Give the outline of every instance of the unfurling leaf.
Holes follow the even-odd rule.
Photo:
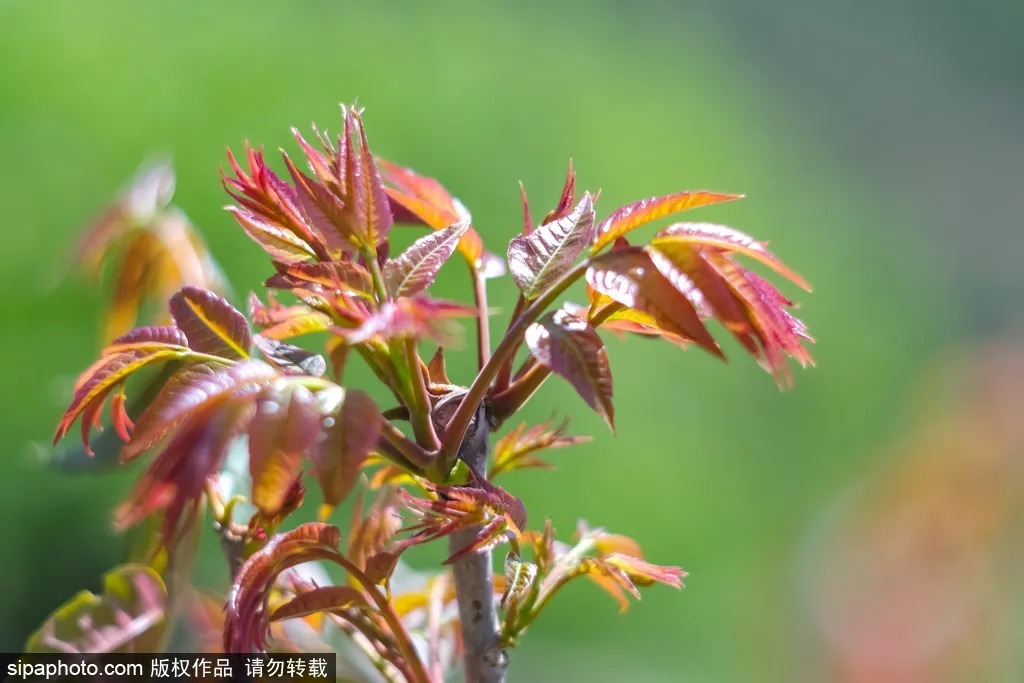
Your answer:
[[[587,193],[572,212],[537,228],[528,235],[517,236],[510,243],[508,253],[509,268],[513,279],[527,300],[533,300],[554,283],[570,268],[592,239],[594,226],[594,212],[591,196]]]
[[[361,468],[370,452],[376,447],[381,433],[382,419],[375,403],[366,393],[356,390],[347,390],[338,404],[324,418],[326,437],[311,454],[315,465],[314,470],[322,488],[325,506],[332,508],[339,504],[350,492],[356,481]]]
[[[713,354],[722,357],[719,347],[702,322],[697,309],[703,308],[703,299],[699,291],[692,289],[684,293],[661,274],[643,249],[632,247],[615,250],[594,259],[586,274],[587,283],[594,290],[627,307],[638,310],[651,316],[659,327],[695,342]]]
[[[561,309],[547,315],[529,327],[525,334],[526,344],[539,363],[569,381],[584,400],[614,429],[614,412],[612,402],[612,378],[604,346],[600,338],[588,322]]]
[[[250,556],[238,571],[227,602],[223,638],[224,652],[253,652],[265,650],[269,624],[267,609],[267,597],[278,574],[291,567],[313,560],[337,558],[340,533],[336,527],[320,523],[306,523],[291,531],[273,536],[263,548]]]
[[[589,437],[569,437],[564,435],[569,421],[565,421],[553,428],[550,423],[541,424],[527,429],[524,422],[499,440],[494,447],[493,461],[488,477],[493,480],[499,474],[517,469],[530,468],[549,468],[548,464],[535,456],[538,451],[553,448],[558,448],[589,441]]]
[[[441,267],[454,252],[461,238],[470,226],[466,220],[418,238],[405,252],[397,258],[389,261],[384,266],[383,275],[386,288],[391,297],[406,297],[418,294],[426,290],[434,281]]]
[[[407,543],[414,544],[435,540],[469,527],[481,527],[467,546],[449,556],[444,563],[451,564],[468,553],[491,549],[510,535],[518,536],[526,521],[526,510],[521,500],[500,487],[478,478],[474,475],[471,484],[466,486],[432,486],[433,497],[429,499],[416,498],[404,491],[401,492],[409,509],[422,520],[408,529],[417,532]]]
[[[803,365],[811,362],[810,354],[803,348],[803,341],[811,341],[804,325],[785,310],[793,304],[761,277],[741,267],[734,259],[734,254],[742,254],[758,260],[802,287],[807,287],[806,282],[769,252],[765,246],[744,234],[724,226],[700,223],[675,224],[660,232],[646,249],[654,265],[678,289],[690,297],[699,296],[708,315],[714,315],[783,385],[791,380],[785,361],[787,354]]]
[[[43,653],[149,653],[162,651],[168,599],[166,586],[158,573],[146,565],[127,564],[118,567],[104,575],[104,593],[99,596],[87,591],[82,591],[55,611],[38,630],[29,637],[25,647],[26,654]]]
[[[293,261],[309,249],[319,257],[326,257],[327,253],[323,238],[308,222],[299,207],[296,191],[272,171],[266,164],[262,151],[253,150],[247,143],[245,150],[250,173],[244,171],[229,150],[228,159],[235,178],[223,173],[223,185],[228,192],[243,208],[233,212],[247,234],[268,251],[277,261]],[[278,233],[290,233],[292,238]]]
[[[537,576],[538,566],[534,563],[523,561],[517,553],[510,551],[506,557],[504,565],[505,589],[501,598],[501,605],[505,605],[510,601],[516,601],[523,597]]]
[[[279,513],[291,486],[301,473],[302,461],[319,436],[319,416],[313,406],[313,394],[303,386],[287,385],[279,388],[271,387],[262,393],[257,403],[256,413],[249,426],[250,471],[252,476],[252,502],[264,515],[271,517]]]
[[[601,222],[596,229],[592,250],[593,254],[613,243],[616,239],[645,224],[672,214],[706,205],[738,199],[743,195],[730,194],[702,191],[688,191],[669,195],[644,199],[619,208]]]
[[[184,332],[192,349],[199,352],[231,359],[248,358],[252,343],[251,334],[246,319],[223,298],[211,292],[194,287],[185,287],[170,300],[170,309],[176,325]]]

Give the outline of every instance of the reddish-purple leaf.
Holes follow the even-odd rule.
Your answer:
[[[250,173],[246,174],[228,149],[228,157],[235,179],[222,174],[225,188],[232,197],[256,219],[266,224],[292,233],[302,243],[309,245],[319,257],[326,257],[327,253],[322,237],[307,221],[300,209],[296,191],[276,175],[266,164],[262,152],[253,149],[247,145],[245,149]],[[275,236],[269,236],[274,243],[278,240]],[[262,240],[250,235],[258,242],[263,244]],[[283,244],[276,244],[276,248],[284,248]],[[261,231],[254,226],[254,230]]]
[[[376,447],[381,433],[382,419],[375,403],[367,394],[357,390],[345,391],[344,396],[335,410],[325,418],[326,437],[312,453],[316,474],[323,490],[324,502],[330,508],[337,506],[350,492],[356,481],[361,468],[370,452]]]
[[[387,262],[383,270],[384,282],[389,295],[396,298],[413,296],[422,292],[432,285],[441,267],[449,258],[456,249],[461,238],[469,228],[469,223],[464,221],[420,237],[398,257]]]
[[[477,314],[476,309],[456,303],[433,299],[421,295],[413,298],[405,297],[386,302],[358,328],[353,331],[346,337],[351,344],[361,343],[376,336],[384,339],[408,337],[430,338],[445,346],[451,346],[459,342],[451,325],[453,317],[471,317]]]
[[[370,273],[362,266],[352,261],[327,261],[312,263],[290,264],[275,263],[280,279],[267,280],[266,286],[275,288],[292,289],[297,287],[314,285],[332,291],[372,298],[372,279]]]
[[[645,224],[672,214],[706,205],[738,199],[743,195],[728,194],[704,191],[688,191],[669,195],[649,198],[632,203],[617,209],[597,226],[592,250],[593,254],[613,243],[616,239]]]
[[[804,279],[781,262],[767,249],[765,245],[746,234],[727,226],[709,223],[676,223],[659,232],[651,242],[651,246],[658,249],[669,247],[686,247],[690,248],[703,245],[725,252],[739,253],[754,259],[766,265],[804,289],[809,291],[810,287]]]
[[[88,440],[89,428],[97,418],[103,401],[110,391],[134,372],[149,364],[183,357],[187,353],[174,347],[166,348],[153,348],[135,349],[104,357],[84,372],[77,382],[74,396],[70,405],[60,421],[54,439],[54,444],[65,435],[79,415],[83,415],[83,440],[89,452]],[[91,411],[87,416],[82,413],[87,410]]]
[[[399,207],[405,213],[435,230],[442,230],[453,224],[465,221],[471,221],[469,212],[434,179],[420,175],[411,169],[402,167],[382,159],[377,158],[377,164],[384,180],[389,185],[385,189],[393,207]],[[471,226],[461,237],[458,248],[471,266],[477,267],[485,256],[482,240]]]
[[[303,460],[320,435],[319,416],[314,408],[313,395],[306,387],[295,385],[285,385],[279,388],[269,387],[260,395],[255,416],[249,425],[250,472],[252,476],[252,502],[265,516],[272,517],[280,511],[292,484],[300,474]]]
[[[225,652],[252,652],[265,650],[270,616],[266,613],[267,598],[279,573],[291,567],[309,561],[337,557],[340,532],[336,527],[320,523],[306,523],[291,531],[274,536],[262,549],[251,555],[238,571],[228,597],[223,634]]]
[[[114,351],[128,350],[128,347],[134,348],[147,347],[176,347],[184,350],[188,348],[188,340],[184,333],[175,326],[152,326],[137,328],[113,340],[104,351],[104,356]]]
[[[345,121],[345,138],[342,145],[345,149],[346,173],[345,181],[346,185],[345,210],[354,239],[364,249],[375,250],[377,246],[387,241],[393,220],[388,199],[377,167],[370,151],[360,113],[355,108],[342,106],[342,110]],[[358,150],[356,146],[356,134],[359,138]]]
[[[217,472],[230,445],[245,429],[254,412],[252,401],[236,400],[228,403],[218,402],[205,405],[178,430],[135,487],[131,495],[115,512],[115,526],[121,530],[137,524],[154,512],[163,511],[162,541],[171,547],[194,520],[208,478]]]
[[[575,199],[576,183],[576,175],[573,166],[572,160],[570,158],[566,179],[556,208],[545,216],[543,223],[549,223],[565,216],[569,213],[569,208]]]
[[[563,310],[558,310],[547,315],[527,329],[525,336],[526,344],[539,363],[569,381],[584,400],[614,429],[614,412],[612,402],[612,378],[604,345],[594,329],[586,321]]]
[[[533,300],[554,283],[570,268],[592,239],[594,224],[594,212],[591,196],[587,193],[572,212],[554,221],[540,226],[528,235],[519,235],[510,242],[508,253],[509,268],[513,279],[527,300]]]
[[[323,236],[326,244],[333,255],[339,256],[344,253],[353,251],[358,245],[358,238],[352,234],[348,221],[344,202],[329,189],[298,170],[287,155],[283,154],[287,168],[293,180],[299,205],[308,222]]]
[[[277,224],[264,220],[249,210],[237,207],[230,206],[226,209],[232,214],[248,236],[262,247],[275,260],[287,263],[300,262],[316,257],[315,250],[292,231]]]
[[[247,319],[223,298],[209,291],[193,287],[185,287],[170,300],[170,310],[175,323],[187,336],[190,348],[199,352],[231,359],[248,358],[252,342]]]
[[[300,618],[323,612],[331,612],[355,606],[360,607],[366,605],[366,599],[362,592],[352,586],[322,586],[299,594],[295,597],[274,609],[270,617],[271,622],[294,618]]]
[[[228,366],[213,364],[194,364],[184,368],[171,378],[143,414],[137,420],[132,440],[123,448],[122,459],[130,460],[150,448],[199,410],[231,397],[254,393],[276,378],[277,374],[272,367],[259,360],[247,360]]]
[[[661,274],[643,249],[631,247],[617,249],[594,259],[586,274],[587,281],[592,289],[624,305],[652,316],[659,327],[694,341],[713,354],[722,357],[721,351],[701,320],[696,307],[701,305],[700,299],[687,296]]]

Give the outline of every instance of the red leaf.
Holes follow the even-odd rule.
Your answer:
[[[698,292],[690,291],[688,297],[661,274],[652,262],[650,256],[640,248],[629,247],[615,250],[594,259],[587,271],[586,278],[591,288],[626,306],[651,315],[660,327],[694,341],[716,356],[723,357],[718,345],[700,320],[697,308],[703,304]]]
[[[369,147],[360,114],[355,108],[342,106],[342,111],[345,121],[345,138],[342,143],[345,153],[346,213],[355,239],[364,249],[373,250],[387,240],[393,220],[387,195]],[[359,146],[357,151],[355,137],[358,133]]]
[[[289,532],[274,536],[262,549],[251,555],[239,570],[228,597],[223,635],[225,652],[252,652],[265,650],[268,632],[267,598],[278,574],[291,567],[312,560],[336,557],[340,535],[336,527],[319,523],[306,523]]]
[[[170,310],[176,324],[187,336],[190,348],[199,352],[231,359],[248,357],[252,343],[251,334],[246,319],[223,298],[211,292],[194,287],[185,287],[170,300]]]
[[[727,226],[709,223],[676,223],[659,232],[651,243],[652,247],[660,249],[666,247],[693,247],[699,245],[705,245],[722,251],[739,253],[761,262],[792,281],[802,288],[809,291],[810,287],[804,279],[781,262],[768,250],[765,245],[746,234]]]
[[[122,460],[130,460],[150,448],[199,410],[233,396],[254,393],[277,377],[277,373],[267,364],[257,360],[248,360],[227,367],[208,364],[194,364],[182,369],[168,381],[153,402],[137,420],[132,440],[123,448]]]
[[[614,242],[618,238],[645,224],[671,214],[711,204],[738,199],[743,195],[728,194],[702,191],[688,191],[669,195],[645,199],[624,206],[616,210],[599,224],[595,232],[595,239],[591,252],[595,253]]]
[[[193,521],[208,477],[216,473],[231,443],[245,428],[253,413],[252,402],[236,401],[223,406],[219,403],[208,404],[197,414],[193,414],[171,439],[135,487],[129,499],[122,504],[115,513],[115,526],[122,530],[136,524],[158,510],[163,510],[162,541],[171,547]]]
[[[378,157],[377,164],[388,187],[385,188],[392,205],[400,207],[407,213],[435,230],[441,230],[453,224],[471,220],[469,212],[434,179],[420,175],[411,169],[401,167]],[[477,267],[485,255],[481,238],[473,228],[469,227],[460,240],[458,248],[471,266]]]
[[[422,338],[432,338],[440,344],[449,347],[457,342],[450,325],[452,317],[471,317],[477,314],[476,309],[456,303],[433,299],[421,295],[413,298],[403,297],[394,301],[387,301],[358,328],[352,331],[347,338],[351,344],[361,343],[376,336],[387,339],[407,337]]]
[[[315,466],[315,471],[322,488],[325,504],[332,508],[338,505],[350,492],[367,457],[377,445],[382,427],[382,419],[375,403],[367,394],[357,390],[345,391],[343,399],[326,421],[326,437],[312,454]]]
[[[526,330],[525,339],[527,346],[540,364],[568,380],[582,397],[607,423],[614,431],[614,414],[612,402],[612,378],[604,346],[596,332],[587,322],[563,310],[558,310],[547,315]]]
[[[383,276],[387,291],[393,298],[413,296],[422,292],[432,285],[441,267],[449,258],[455,250],[462,236],[469,228],[468,222],[463,221],[426,235],[418,239],[396,259],[390,260],[384,265]]]
[[[185,353],[175,347],[170,348],[136,349],[104,357],[92,366],[78,379],[75,394],[70,405],[60,421],[54,439],[54,444],[63,437],[77,418],[87,409],[91,411],[89,419],[83,421],[83,440],[88,451],[88,436],[90,423],[97,417],[103,400],[114,387],[118,385],[134,372],[149,364],[183,357]]]
[[[575,199],[576,181],[576,175],[573,166],[572,160],[570,158],[566,179],[556,208],[545,216],[543,223],[549,223],[568,215],[570,207]]]
[[[525,422],[500,439],[494,446],[493,462],[488,477],[492,480],[501,473],[524,468],[551,467],[546,463],[535,457],[535,453],[545,449],[558,448],[589,441],[589,437],[569,437],[564,434],[569,422],[565,421],[552,429],[550,421],[527,429]]]
[[[262,219],[251,211],[237,207],[230,206],[226,208],[232,214],[248,236],[262,247],[275,260],[288,263],[303,261],[316,256],[315,250],[292,231],[282,226]]]
[[[266,164],[262,152],[253,149],[246,145],[246,154],[250,174],[245,173],[228,149],[228,157],[235,179],[223,174],[223,182],[226,190],[253,218],[268,226],[292,233],[299,242],[310,246],[319,257],[326,257],[326,249],[322,238],[309,224],[299,208],[296,191],[279,178]],[[274,244],[275,248],[289,250],[271,230],[263,231],[261,227],[255,224],[251,228]],[[262,246],[263,240],[250,233]],[[237,219],[243,214],[235,213]],[[243,230],[248,227],[243,222]],[[281,238],[288,242],[288,238]]]
[[[508,253],[509,268],[513,279],[528,301],[536,298],[562,276],[572,265],[593,237],[594,213],[590,195],[586,194],[572,212],[552,222],[544,224],[529,234],[517,236],[510,243]]]
[[[332,291],[372,298],[372,278],[369,272],[359,264],[349,261],[324,261],[326,262],[291,264],[274,263],[280,273],[285,279],[281,281],[268,281],[266,286],[291,289],[304,285],[314,285]]]
[[[104,355],[134,348],[167,347],[175,347],[182,350],[188,349],[188,340],[184,333],[175,326],[153,326],[137,328],[115,339],[103,351]]]
[[[332,253],[336,255],[352,251],[358,247],[358,239],[351,232],[344,202],[329,189],[298,170],[287,155],[283,154],[286,166],[293,180],[299,205],[308,222],[321,234]]]
[[[252,477],[252,502],[264,515],[271,517],[279,513],[291,486],[301,472],[302,461],[320,435],[319,416],[314,408],[312,393],[303,386],[286,385],[280,388],[270,387],[263,391],[257,403],[256,413],[249,425],[250,470]]]
[[[302,593],[274,609],[270,617],[271,622],[294,618],[306,617],[321,612],[330,612],[354,606],[361,607],[366,605],[366,597],[357,589],[350,586],[323,586]]]

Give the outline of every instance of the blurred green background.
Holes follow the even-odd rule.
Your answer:
[[[468,205],[487,244],[500,254],[519,227],[518,180],[525,182],[537,214],[552,206],[571,156],[586,188],[602,190],[599,213],[644,196],[691,188],[745,192],[748,199],[699,214],[770,240],[773,250],[815,285],[800,311],[815,337],[816,370],[798,372],[795,390],[779,393],[770,377],[730,346],[731,363],[644,340],[608,340],[616,384],[617,436],[610,435],[566,386],[547,385],[523,417],[532,421],[569,411],[574,433],[594,433],[594,442],[554,454],[558,471],[513,474],[507,485],[524,498],[536,524],[547,513],[566,536],[579,518],[636,537],[654,562],[680,564],[690,573],[683,593],[654,588],[624,616],[591,584],[572,586],[513,654],[512,680],[818,681],[816,640],[803,612],[798,566],[806,535],[822,509],[873,466],[907,422],[910,390],[935,355],[1011,325],[1020,315],[1021,99],[1024,14],[1018,2],[977,2],[968,19],[914,0],[891,3],[719,2],[474,3],[210,2],[0,0],[0,181],[3,393],[0,422],[6,445],[0,471],[0,504],[4,521],[0,568],[0,650],[16,650],[45,615],[81,587],[98,588],[102,572],[117,561],[121,541],[109,532],[109,513],[136,475],[65,476],[39,468],[32,444],[48,441],[75,376],[96,355],[99,291],[59,276],[75,233],[153,152],[171,154],[178,173],[177,201],[198,225],[236,288],[236,303],[268,273],[265,258],[220,208],[227,202],[217,178],[226,145],[294,146],[287,129],[316,122],[337,129],[338,103],[359,98],[376,152],[439,178]],[[493,284],[491,304],[509,310],[515,287],[507,278]],[[219,558],[212,554],[199,568],[203,582],[217,583]],[[453,295],[460,283],[453,275],[442,284]]]

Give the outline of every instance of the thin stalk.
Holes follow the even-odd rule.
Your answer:
[[[480,268],[470,263],[471,275],[474,287],[474,299],[477,310],[477,330],[478,368],[483,368],[490,358],[490,336],[486,284],[486,280]]]
[[[550,304],[585,273],[588,262],[584,261],[569,271],[541,296],[527,308],[506,333],[491,357],[478,374],[450,420],[444,431],[439,464],[444,472],[448,472],[453,467],[464,437],[476,411],[500,368],[516,348],[529,325],[536,321]]]
[[[375,605],[378,612],[390,629],[402,658],[408,663],[412,674],[412,683],[434,683],[424,666],[416,651],[408,632],[400,618],[387,598],[360,568],[342,555],[336,554],[329,558],[339,565],[353,578],[360,583]]]
[[[434,462],[434,456],[412,441],[400,430],[388,420],[383,420],[381,435],[381,445],[385,445],[385,455],[391,456],[394,461],[396,452],[405,462],[396,460],[397,463],[418,474],[423,474]]]
[[[515,353],[519,346],[516,346],[513,350],[508,359],[503,363],[495,382],[495,388],[496,392],[500,392],[509,387],[512,375],[512,366],[514,361]],[[520,315],[525,304],[525,298],[520,294],[518,298],[509,321],[507,329],[511,329]]]

